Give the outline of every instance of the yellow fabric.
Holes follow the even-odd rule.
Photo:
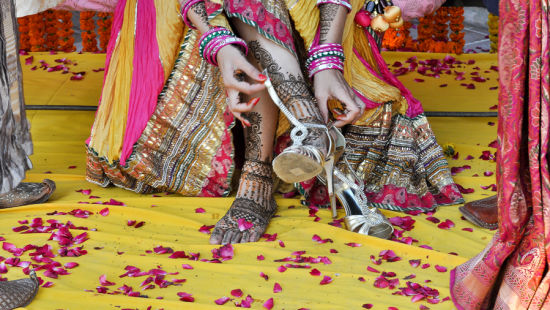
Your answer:
[[[396,88],[384,82],[372,74],[355,54],[354,49],[358,51],[363,59],[369,63],[374,70],[378,70],[374,60],[371,48],[362,28],[357,27],[353,18],[347,18],[344,30],[342,46],[343,44],[346,60],[344,67],[344,76],[350,85],[364,96],[372,101],[381,103],[394,101],[398,106],[395,111],[407,111],[402,107],[406,106],[406,101],[402,99],[400,91]],[[307,47],[311,46],[314,39],[319,21],[319,12],[316,6],[316,1],[312,0],[299,1],[294,4],[295,0],[287,0],[287,5],[290,9],[290,14],[293,18],[296,29],[304,40]],[[374,118],[379,110],[376,109],[368,109],[362,116],[358,124],[365,123]],[[354,16],[364,6],[364,1],[351,1],[352,9],[347,16]],[[329,110],[342,106],[336,101],[329,101]],[[303,16],[308,16],[308,18],[303,18]]]
[[[157,41],[159,45],[159,52],[165,76],[165,81],[170,76],[172,69],[179,51],[178,46],[181,41],[184,24],[179,12],[181,11],[180,8],[179,1],[175,0],[168,1],[166,0],[155,0],[157,27]]]
[[[126,125],[129,103],[133,69],[135,24],[137,0],[129,0],[126,5],[124,15],[125,20],[129,20],[123,24],[117,39],[110,62],[110,68],[106,75],[101,98],[101,103],[98,109],[97,116],[91,132],[89,145],[97,152],[99,156],[108,158],[112,161],[120,159],[120,155],[122,148]]]
[[[124,21],[112,55],[110,67],[106,77],[101,98],[101,103],[91,135],[90,145],[101,157],[105,157],[112,161],[119,160],[124,140],[128,111],[133,72],[134,47],[137,0],[129,0],[126,5],[124,15]],[[169,77],[178,52],[178,48],[181,41],[183,29],[183,23],[179,15],[179,2],[175,0],[168,1],[164,0],[155,0],[156,16],[156,34],[160,58],[164,73],[165,80]]]
[[[375,309],[387,309],[390,305],[402,309],[419,309],[419,303],[411,303],[409,297],[391,295],[395,290],[374,288],[373,282],[378,275],[366,270],[367,265],[381,271],[395,271],[400,281],[399,287],[405,286],[407,274],[417,274],[412,281],[440,290],[441,299],[448,296],[449,272],[439,273],[433,267],[439,264],[450,269],[477,254],[492,237],[492,232],[478,228],[461,219],[457,206],[442,207],[433,215],[441,220],[451,219],[457,226],[449,230],[442,230],[426,219],[426,215],[415,216],[415,229],[404,234],[420,241],[412,246],[358,235],[325,224],[331,220],[329,210],[319,210],[320,222],[314,222],[307,209],[296,199],[277,199],[279,210],[266,232],[285,242],[284,248],[276,241],[236,245],[234,259],[218,264],[168,258],[167,254],[146,253],[159,245],[189,252],[201,252],[201,258],[211,258],[211,249],[218,247],[208,245],[208,235],[197,232],[200,226],[214,224],[226,211],[232,202],[231,198],[183,198],[176,195],[140,195],[118,188],[101,188],[84,181],[85,153],[83,144],[93,120],[94,112],[46,111],[28,111],[35,148],[32,158],[35,168],[28,175],[28,181],[38,181],[49,177],[57,182],[58,189],[48,203],[0,211],[0,235],[16,246],[51,244],[56,252],[59,246],[56,242],[47,240],[51,234],[22,234],[13,232],[12,227],[20,226],[18,220],[38,218],[72,221],[75,225],[98,229],[88,232],[90,239],[82,244],[89,254],[75,258],[53,258],[62,263],[75,261],[81,265],[68,271],[72,274],[52,279],[43,276],[43,271],[37,271],[40,277],[55,284],[50,288],[42,288],[28,309],[146,309],[149,305],[154,309],[220,309],[213,301],[223,296],[231,297],[230,290],[239,288],[254,298],[253,309],[262,309],[262,302],[273,296],[276,309],[361,309],[361,304],[372,303]],[[478,159],[483,150],[492,150],[487,145],[496,138],[496,126],[489,126],[487,122],[496,122],[496,118],[429,118],[439,143],[454,143],[459,154],[459,160],[450,160],[450,166],[471,165],[472,169],[458,174],[454,179],[467,188],[475,188],[475,193],[464,196],[468,201],[494,194],[479,187],[495,183],[494,176],[484,177],[482,172],[495,170],[495,164]],[[435,102],[429,110],[452,108],[459,111],[482,105],[487,109],[496,92],[487,90],[484,85],[473,90],[465,90],[458,81],[449,81],[448,88],[438,88],[436,79],[426,79],[425,83],[413,82],[416,73],[400,77],[422,102]],[[128,264],[144,270],[160,267],[168,272],[180,272],[166,279],[187,278],[182,285],[141,291],[139,285],[147,277],[119,278]],[[319,285],[322,278],[311,276],[308,269],[289,269],[281,274],[276,268],[285,263],[273,261],[291,256],[292,252],[304,250],[308,256],[328,256],[333,264],[311,264],[334,280],[330,285]],[[71,92],[57,92],[53,98],[78,101],[82,104],[93,104],[101,89],[101,81],[86,78]],[[42,82],[33,75],[43,74],[38,70],[25,73],[26,100],[32,105],[42,101],[43,83],[68,83],[64,74],[50,73],[47,81]],[[117,284],[108,288],[114,290],[126,283],[150,298],[132,298],[121,295],[107,295],[94,293],[102,274]],[[467,67],[466,77],[478,65],[483,73],[497,60],[495,55],[463,55],[460,60],[474,59],[477,64]],[[51,62],[56,58],[65,57],[72,59],[86,58],[90,68],[101,67],[102,63],[97,55],[54,55],[34,54],[35,58]],[[393,249],[403,260],[374,266],[368,257],[387,249]],[[66,212],[79,208],[96,213],[104,207],[110,208],[110,214],[105,217],[95,214],[86,219],[65,215],[46,215],[54,211]],[[388,63],[405,60],[411,55],[406,53],[384,53]],[[77,203],[84,202],[107,201],[111,198],[124,202],[126,206],[113,206]],[[191,293],[196,298],[193,304],[179,302],[177,292]],[[3,276],[12,279],[25,277],[19,268],[8,266],[9,272]],[[431,266],[426,269],[412,268],[408,262],[412,259],[420,259]],[[450,300],[433,306],[423,301],[430,309],[454,309]],[[312,241],[313,234],[332,239],[333,243],[319,244]],[[126,225],[127,220],[145,221],[145,225],[137,229]],[[101,198],[91,199],[76,190],[91,189],[91,194]],[[419,59],[444,57],[436,54],[420,54]],[[282,292],[274,294],[272,290],[275,282],[282,286]],[[361,243],[361,247],[354,248],[344,245],[350,242]],[[388,216],[405,216],[400,213],[383,211]],[[193,270],[183,270],[181,264],[192,264]],[[259,276],[260,271],[270,276],[268,282]],[[422,248],[418,245],[430,245],[434,251]],[[28,252],[21,256],[22,261],[29,260]],[[2,250],[1,256],[8,258],[11,254]],[[201,206],[207,213],[194,213]],[[472,155],[477,159],[466,161],[466,155]],[[265,261],[256,260],[260,254],[265,256]],[[462,231],[462,228],[473,228],[473,232]],[[358,277],[364,277],[367,282],[359,282]],[[330,249],[337,249],[337,254],[330,253]],[[234,308],[230,301],[224,306]],[[72,229],[74,235],[81,232]],[[454,251],[458,256],[447,254]]]

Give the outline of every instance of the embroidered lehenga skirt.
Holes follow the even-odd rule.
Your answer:
[[[28,157],[32,154],[33,149],[29,129],[29,124],[26,117],[23,94],[21,69],[18,56],[18,33],[13,0],[0,1],[0,195],[16,187],[25,178],[25,171],[31,168],[31,163]]]
[[[115,15],[112,38],[108,50],[105,83],[99,108],[88,145],[87,180],[103,186],[114,185],[141,193],[160,191],[176,192],[186,196],[223,196],[229,194],[234,165],[234,145],[231,129],[235,122],[225,103],[225,93],[218,69],[203,61],[198,52],[197,42],[200,36],[195,30],[185,28],[178,15],[179,5],[176,0],[129,0],[119,2]],[[372,206],[401,211],[415,210],[428,211],[442,205],[461,203],[463,199],[452,179],[446,160],[422,111],[421,105],[389,72],[376,47],[376,38],[354,25],[352,16],[360,9],[362,1],[352,1],[353,9],[346,24],[343,44],[346,55],[345,78],[366,105],[367,110],[358,122],[343,129],[347,142],[345,157],[364,183],[365,191]],[[232,0],[224,3],[206,2],[211,24],[229,27],[228,19],[236,18],[255,28],[261,35],[286,48],[303,62],[303,52],[312,43],[320,17],[314,0],[290,1],[252,0]],[[312,180],[301,184],[302,192],[311,203],[326,204],[325,188]],[[288,123],[281,115],[277,132],[276,153],[289,144]]]

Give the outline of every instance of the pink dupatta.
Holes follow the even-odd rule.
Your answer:
[[[497,174],[498,192],[499,228],[490,244],[476,257],[452,270],[450,284],[451,296],[458,309],[550,309],[550,275],[548,271],[550,260],[550,183],[547,157],[550,125],[549,121],[550,103],[549,56],[549,0],[500,0],[499,65],[500,78]]]

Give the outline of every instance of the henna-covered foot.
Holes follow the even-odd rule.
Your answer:
[[[253,160],[247,160],[244,165],[236,198],[227,213],[217,223],[211,235],[210,242],[212,244],[245,243],[258,241],[266,229],[269,222],[276,211],[277,206],[272,194],[273,188],[272,169],[270,163]]]

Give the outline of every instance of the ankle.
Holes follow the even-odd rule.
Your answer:
[[[255,160],[249,160],[247,159],[243,167],[240,179],[239,186],[237,193],[237,198],[247,198],[259,204],[264,205],[272,199],[273,191],[273,186],[272,167],[270,162],[266,162]]]

